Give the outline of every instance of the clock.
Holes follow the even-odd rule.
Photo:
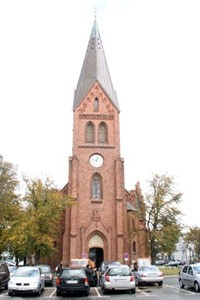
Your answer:
[[[97,154],[93,154],[90,158],[90,160],[89,160],[92,167],[97,167],[95,168],[101,167],[104,161],[103,157],[101,155]]]

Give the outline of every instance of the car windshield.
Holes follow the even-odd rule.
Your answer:
[[[19,268],[15,271],[14,276],[17,277],[38,277],[39,273],[38,274],[38,269],[34,268],[28,268],[24,267],[26,268]]]
[[[200,266],[194,266],[194,273],[196,274],[200,274]]]
[[[108,274],[110,276],[115,276],[119,275],[126,276],[130,276],[130,269],[126,267],[113,267],[109,269]]]

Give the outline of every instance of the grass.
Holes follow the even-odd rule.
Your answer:
[[[159,269],[163,272],[165,276],[171,276],[169,275],[173,276],[171,275],[175,276],[178,276],[180,268],[178,267],[159,267]]]

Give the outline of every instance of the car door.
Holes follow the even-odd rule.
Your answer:
[[[183,284],[188,285],[188,265],[185,265],[182,270],[180,274],[181,279],[183,283]]]
[[[191,266],[190,267],[189,265],[188,270],[187,285],[193,287],[194,287],[194,274],[193,270]]]

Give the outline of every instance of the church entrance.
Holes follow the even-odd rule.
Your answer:
[[[99,268],[101,264],[104,259],[104,253],[102,248],[96,247],[92,247],[94,248],[90,248],[89,251],[89,258],[94,261],[95,261],[96,267],[97,268]]]

